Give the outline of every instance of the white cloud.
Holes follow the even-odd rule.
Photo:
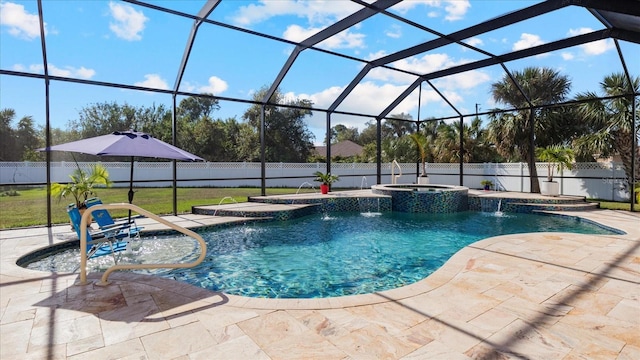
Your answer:
[[[563,52],[562,51],[561,56],[564,60],[573,60],[574,58],[574,57],[573,53],[569,52]]]
[[[131,5],[111,2],[109,4],[110,11],[114,21],[110,23],[109,29],[115,33],[117,37],[130,41],[142,40],[141,32],[145,29],[145,22],[149,20],[141,11],[136,11]]]
[[[179,90],[180,90],[188,92],[193,92],[196,90],[196,86],[187,81],[182,81],[180,85]]]
[[[240,7],[238,11],[232,18],[232,22],[237,25],[244,26],[248,26],[265,21],[273,17],[280,16],[294,16],[306,19],[310,25],[316,24],[327,25],[330,23],[343,18],[361,9],[362,7],[352,2],[341,2],[339,6],[330,6],[326,1],[318,0],[313,0],[304,2],[296,0],[283,0],[275,1],[261,0],[256,3]]]
[[[584,34],[588,33],[593,32],[593,29],[586,27],[581,27],[583,28],[574,29],[570,29],[567,34],[571,36],[575,36]]]
[[[38,15],[28,13],[25,9],[23,5],[9,2],[0,3],[0,25],[5,26],[9,28],[9,34],[16,37],[30,40],[39,37],[40,33],[39,20]],[[47,27],[45,22],[45,36],[47,33]]]
[[[406,89],[408,84],[393,84],[389,83],[379,84],[376,78],[372,75],[369,80],[361,82],[354,89],[336,109],[340,111],[378,115]],[[470,90],[491,80],[490,76],[482,71],[474,70],[440,79],[434,81],[434,85],[441,91],[452,104],[460,104],[464,102],[464,97]],[[335,86],[313,94],[286,94],[290,97],[297,97],[311,100],[317,108],[328,108],[345,88]],[[422,86],[421,106],[424,108],[428,103],[431,109],[439,108],[445,111],[451,111],[450,107],[446,104],[438,94],[427,85]],[[417,88],[389,113],[394,115],[401,112],[408,113],[416,113],[418,101],[418,93]],[[366,118],[334,114],[331,121],[334,125],[338,123],[363,129]],[[310,127],[322,132],[325,126],[326,116],[324,112],[316,112],[308,122]]]
[[[375,116],[381,112],[406,89],[406,86],[400,86],[389,84],[379,85],[370,81],[366,81],[357,85],[354,89],[336,109],[340,111],[372,114]],[[328,108],[344,89],[343,87],[331,87],[314,94],[297,94],[289,93],[288,96],[311,100],[318,108]],[[331,123],[336,124],[340,123],[350,127],[353,126],[362,130],[367,119],[362,117],[356,117],[333,114]],[[417,90],[400,103],[391,113],[408,112],[417,107]],[[321,129],[325,126],[326,116],[324,112],[314,112],[313,116],[308,122],[310,127]],[[423,92],[423,103],[425,102],[424,91]]]
[[[76,68],[71,66],[67,66],[63,68],[59,68],[52,64],[48,64],[48,70],[50,75],[55,76],[75,78],[86,79],[90,79],[97,73],[92,69],[88,69],[84,67]],[[29,70],[36,73],[44,73],[44,66],[40,64],[34,64],[29,66]]]
[[[515,42],[511,50],[516,51],[525,49],[544,44],[545,43],[539,36],[534,34],[522,33],[519,41]]]
[[[470,1],[466,0],[412,0],[410,1],[404,1],[392,7],[392,9],[402,14],[406,14],[410,10],[420,5],[432,8],[436,8],[438,10],[430,10],[427,14],[428,17],[439,17],[439,10],[441,10],[444,3],[444,10],[446,13],[444,19],[448,21],[454,21],[462,19],[466,14],[468,10],[471,6]]]
[[[377,67],[369,71],[366,77],[366,79],[403,85],[407,85],[416,80],[416,76],[393,70],[381,67]]]
[[[81,78],[88,79],[92,78],[95,74],[95,70],[91,69],[88,69],[84,67],[78,68],[80,69],[75,70],[79,77]]]
[[[409,57],[392,63],[392,66],[397,68],[422,74],[428,73],[452,66],[456,64],[447,53],[436,53],[434,54],[427,54],[420,57]]]
[[[371,53],[364,58],[369,61],[381,58],[389,54],[384,50],[380,50],[374,53]]]
[[[395,68],[421,74],[428,74],[433,72],[467,63],[471,60],[464,59],[453,59],[448,54],[442,53],[437,54],[427,54],[420,57],[411,57],[389,64]],[[447,88],[454,90],[457,89],[469,89],[490,80],[489,76],[483,71],[467,71],[467,72],[447,77],[443,84],[447,84]],[[378,81],[388,82],[401,85],[407,85],[415,81],[416,77],[412,75],[385,68],[379,67],[371,70],[367,75],[367,79]],[[369,55],[369,60],[379,58],[386,55],[383,51]]]
[[[446,1],[447,5],[445,8],[447,14],[444,18],[449,21],[454,21],[462,19],[471,5],[469,1],[451,0],[453,1]]]
[[[603,39],[578,46],[583,50],[586,55],[599,55],[607,51],[614,49],[615,45],[611,39]],[[583,28],[573,29],[569,29],[568,35],[573,36],[589,33],[594,31],[593,29],[584,27]]]
[[[485,72],[480,70],[472,70],[448,76],[444,78],[434,80],[433,83],[438,89],[453,90],[458,90],[462,89],[467,90],[472,89],[481,84],[490,81],[491,77]]]
[[[474,46],[476,47],[484,44],[482,39],[475,37],[474,37],[464,40],[465,43],[469,45]]]
[[[390,29],[389,29],[385,31],[385,35],[392,38],[400,38],[402,35],[402,31],[401,27],[395,24],[393,24]]]
[[[446,91],[442,91],[443,95],[447,98],[448,101],[455,105],[460,103],[463,101],[463,97],[457,92],[450,90],[444,90]]]
[[[308,28],[306,29],[298,25],[289,25],[283,34],[284,39],[298,42],[303,40],[322,30],[322,28]]]
[[[465,59],[455,60],[445,53],[436,53],[434,54],[427,54],[420,57],[411,57],[399,60],[390,64],[392,66],[396,68],[421,74],[425,74],[470,62]]]
[[[219,95],[228,89],[228,85],[227,82],[215,76],[211,76],[208,80],[208,86],[202,86],[198,88],[199,92],[204,93],[210,93],[215,95]]]
[[[360,33],[354,33],[348,30],[345,30],[319,43],[318,46],[328,49],[351,48],[363,48],[365,35]],[[285,39],[298,42],[303,40],[321,31],[324,28],[309,28],[305,29],[297,25],[290,25],[285,31],[283,35]]]
[[[614,42],[610,39],[599,40],[594,42],[588,43],[580,46],[584,51],[588,55],[599,55],[604,53],[615,48]]]
[[[168,83],[157,74],[146,74],[145,76],[144,74],[145,80],[143,81],[134,83],[134,85],[144,87],[158,89],[165,90],[169,89]]]
[[[438,0],[415,0],[411,1],[403,1],[393,6],[392,9],[402,14],[405,14],[412,9],[420,5],[432,7],[440,7],[442,1]]]
[[[345,30],[327,39],[319,44],[320,47],[325,47],[329,49],[348,48],[363,48],[365,47],[364,43],[365,35],[361,33],[355,33]]]
[[[21,64],[15,64],[12,66],[12,70],[16,71],[23,72],[26,70],[25,66]]]
[[[400,86],[389,84],[378,85],[371,81],[358,84],[353,91],[338,108],[342,110],[358,112],[365,112],[375,114],[379,114],[404,91],[406,90],[406,86]],[[413,96],[408,96],[394,109],[393,113],[403,112],[407,113],[417,105],[417,97],[414,102]]]

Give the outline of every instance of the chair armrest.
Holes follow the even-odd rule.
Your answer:
[[[104,226],[101,226],[100,229],[102,231],[112,231],[122,229],[127,229],[131,227],[132,225],[136,225],[133,222],[129,223],[124,222],[126,223],[116,223]]]

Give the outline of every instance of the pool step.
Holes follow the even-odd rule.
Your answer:
[[[247,217],[252,218],[256,217],[265,218],[270,218],[276,220],[287,220],[312,214],[320,211],[319,204],[274,204],[250,202],[245,202],[241,203],[225,204],[219,205],[197,206],[192,206],[192,213],[195,214],[226,217]]]
[[[599,208],[599,203],[587,202],[554,203],[514,203],[516,202],[507,204],[507,211],[523,213],[531,213],[535,211],[584,211],[595,210]]]

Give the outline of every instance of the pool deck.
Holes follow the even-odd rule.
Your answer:
[[[256,299],[217,293],[167,279],[115,272],[108,286],[76,285],[78,274],[54,274],[24,269],[14,264],[18,257],[40,247],[68,240],[73,237],[68,225],[0,231],[0,359],[395,359],[640,359],[640,214],[621,211],[595,210],[560,213],[581,217],[623,230],[625,235],[586,235],[563,233],[541,233],[498,236],[477,242],[462,249],[434,274],[410,286],[373,294],[322,299]],[[165,218],[186,227],[210,225],[235,219],[189,214]],[[138,223],[148,229],[159,229],[165,226],[143,218]],[[536,196],[529,194],[509,193],[514,196]],[[96,281],[100,274],[89,274]]]

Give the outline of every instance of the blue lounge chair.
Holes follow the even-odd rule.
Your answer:
[[[92,211],[92,216],[98,225],[100,229],[104,231],[114,229],[118,229],[125,230],[125,229],[129,232],[129,236],[132,238],[138,237],[140,232],[143,228],[137,226],[134,220],[126,220],[117,222],[113,219],[108,211],[104,209],[101,209]],[[89,207],[102,204],[100,199],[95,197],[86,200],[85,204],[89,209]]]
[[[118,263],[114,253],[128,249],[127,248],[128,241],[124,239],[129,238],[129,233],[123,229],[114,228],[107,230],[100,230],[91,233],[87,227],[86,233],[87,239],[87,247],[83,250],[87,252],[87,257],[90,258],[112,254],[116,263]],[[73,204],[67,207],[67,213],[79,238],[81,237],[80,225],[82,216],[76,206]]]

